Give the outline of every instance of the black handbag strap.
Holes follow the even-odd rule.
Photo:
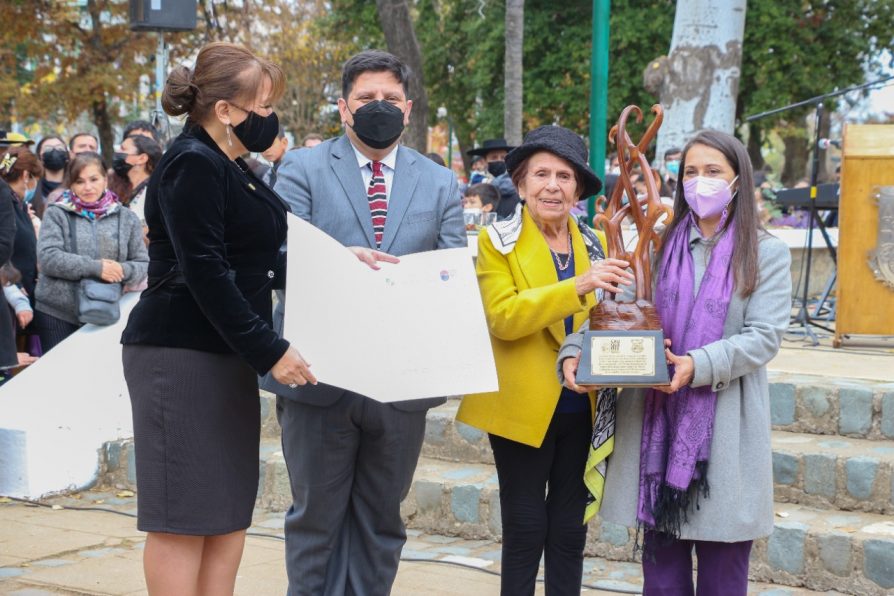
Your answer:
[[[75,217],[78,216],[74,214],[67,215],[69,224],[71,249],[72,253],[78,254],[76,227]]]

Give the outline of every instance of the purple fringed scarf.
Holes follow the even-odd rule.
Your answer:
[[[708,496],[707,467],[713,430],[716,396],[709,385],[695,388],[685,386],[672,395],[650,389],[646,395],[641,446],[640,480],[637,518],[642,527],[679,538],[682,525],[686,520],[692,497]],[[672,340],[671,352],[682,354],[721,339],[729,304],[734,288],[734,280],[731,261],[734,244],[734,222],[724,231],[711,251],[709,261],[697,295],[693,297],[695,279],[693,257],[689,247],[691,226],[696,225],[691,212],[669,238],[660,267],[655,296],[655,305],[661,317],[665,337]]]

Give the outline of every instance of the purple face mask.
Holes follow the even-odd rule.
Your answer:
[[[705,218],[710,219],[722,213],[732,200],[731,187],[738,177],[729,183],[722,179],[697,176],[684,181],[683,186],[684,196],[690,208],[700,219]]]

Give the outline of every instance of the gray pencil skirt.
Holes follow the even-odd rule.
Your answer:
[[[220,535],[247,528],[250,524],[258,487],[260,424],[260,406],[256,373],[239,356],[176,348],[125,344],[123,351],[124,372],[130,395],[133,416],[137,488],[138,528],[143,531],[193,535]]]

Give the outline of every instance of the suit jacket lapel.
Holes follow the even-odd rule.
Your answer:
[[[521,232],[514,253],[518,259],[521,270],[528,284],[532,288],[550,285],[558,282],[552,255],[545,239],[526,209],[522,209],[523,222]],[[565,338],[564,320],[559,320],[547,327],[559,346],[562,344]]]
[[[367,193],[367,189],[364,188],[363,181],[353,148],[347,136],[343,135],[339,140],[333,143],[331,151],[332,158],[331,162],[332,168],[342,187],[351,206],[354,210],[360,225],[364,231],[369,247],[376,247]]]
[[[387,252],[393,243],[400,225],[411,202],[419,174],[414,166],[417,157],[403,146],[399,146],[396,157],[395,168],[388,204],[388,209],[382,243],[381,250]]]

